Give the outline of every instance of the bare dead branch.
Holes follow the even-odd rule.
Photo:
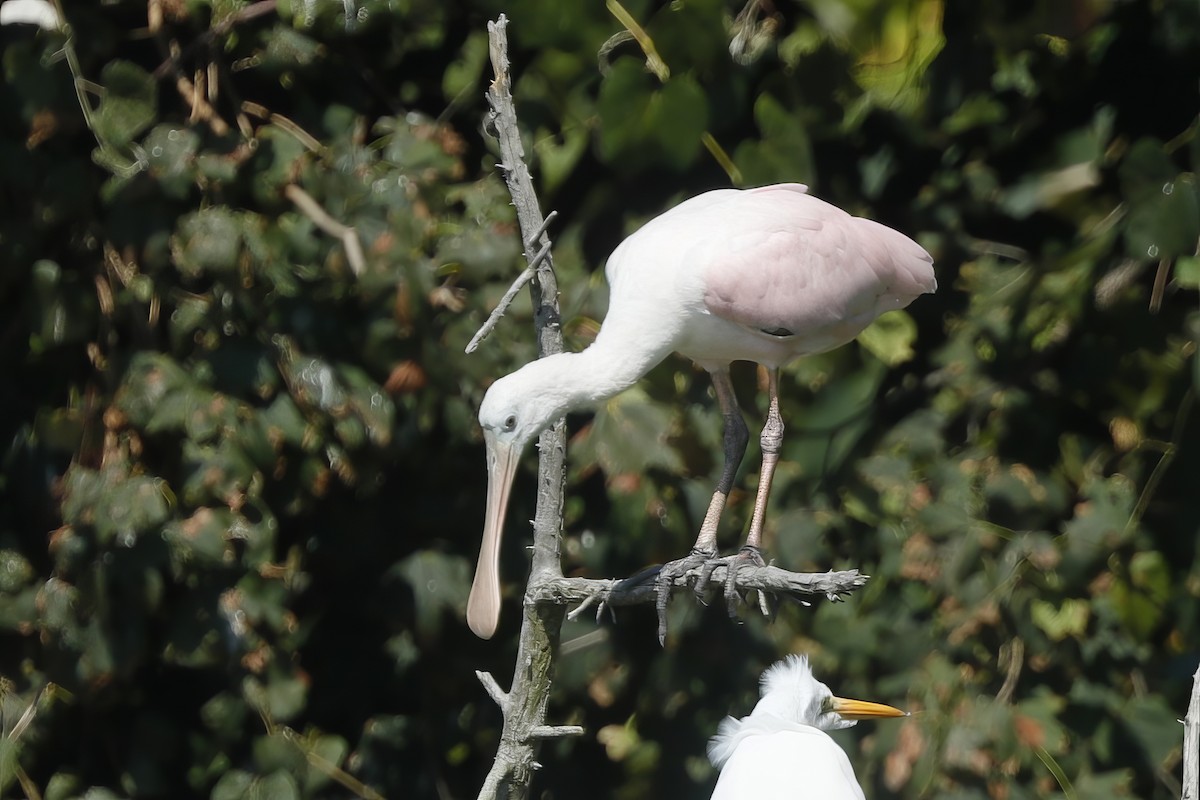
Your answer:
[[[581,603],[581,608],[589,607],[597,602],[613,607],[654,603],[657,597],[656,582],[647,578],[623,579],[564,578],[540,582],[527,590],[526,603]],[[857,569],[819,573],[803,573],[791,572],[774,566],[756,567],[743,566],[739,569],[735,584],[739,591],[756,590],[760,592],[790,596],[802,601],[804,597],[821,596],[833,601],[839,601],[867,582],[870,576],[863,575]],[[672,586],[672,593],[687,589],[699,578],[698,568],[676,578]],[[707,588],[724,590],[726,566],[720,565],[709,575]]]
[[[497,753],[479,794],[480,800],[493,800],[498,797],[514,800],[527,799],[536,763],[535,759],[542,737],[538,733],[554,729],[544,723],[566,607],[560,605],[525,603],[513,680],[503,710],[504,722]],[[488,23],[490,56],[495,76],[486,96],[492,109],[487,129],[496,131],[506,182],[515,207],[532,276],[529,281],[539,357],[563,351],[557,284],[546,229],[548,221],[541,211],[524,155],[511,91],[507,50],[507,19],[502,13],[496,21]],[[539,446],[538,497],[534,522],[534,547],[528,586],[563,577],[559,558],[565,476],[565,421],[561,421],[540,435]]]
[[[1193,675],[1193,685],[1187,715],[1184,721],[1183,768],[1181,800],[1200,800],[1200,666]]]

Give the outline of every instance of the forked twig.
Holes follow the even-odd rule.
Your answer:
[[[482,341],[492,332],[519,292],[535,275],[539,266],[550,256],[552,245],[547,241],[505,293],[484,323],[465,348],[467,354],[474,352]],[[550,223],[557,215],[557,211],[551,211],[527,244],[527,251],[544,235]]]

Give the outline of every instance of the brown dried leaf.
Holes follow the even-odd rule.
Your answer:
[[[426,386],[427,382],[427,376],[425,370],[416,362],[412,360],[403,360],[394,366],[384,385],[384,390],[393,396],[414,393]]]
[[[886,757],[884,769],[884,783],[890,791],[897,792],[910,781],[915,764],[925,750],[925,739],[915,720],[910,717],[903,722],[900,729],[896,746]]]

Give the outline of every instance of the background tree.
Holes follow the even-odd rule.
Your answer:
[[[545,748],[536,790],[562,797],[706,796],[714,779],[703,745],[723,715],[750,709],[759,672],[780,653],[804,650],[840,690],[921,711],[901,724],[854,731],[846,746],[873,798],[1178,797],[1179,725],[1198,651],[1196,388],[1200,388],[1197,139],[1200,15],[1193,3],[985,2],[626,3],[643,41],[610,41],[629,24],[601,4],[209,2],[63,3],[71,33],[0,27],[0,387],[3,476],[0,486],[0,793],[45,796],[467,796],[474,794],[495,748],[499,717],[472,672],[512,664],[517,598],[510,595],[498,639],[478,643],[460,620],[480,528],[484,478],[474,412],[487,382],[533,356],[521,305],[475,355],[461,350],[509,282],[521,245],[482,130],[487,18],[509,14],[516,96],[544,206],[559,210],[555,251],[568,347],[585,346],[603,315],[602,261],[624,234],[681,198],[715,186],[801,180],[827,200],[910,233],[935,254],[941,290],[853,345],[788,371],[789,433],[773,493],[769,548],[795,570],[860,566],[875,578],[850,603],[785,608],[773,623],[675,603],[667,648],[657,648],[651,610],[623,610],[617,624],[569,623],[552,714],[592,733]],[[684,551],[704,510],[721,435],[703,374],[675,358],[592,417],[572,418],[565,561],[578,574],[621,575]],[[519,480],[509,519],[530,518],[534,493],[529,470]],[[520,576],[528,564],[515,527],[504,553],[506,576]],[[726,534],[747,520],[748,498],[732,497]],[[749,403],[754,370],[735,375]]]

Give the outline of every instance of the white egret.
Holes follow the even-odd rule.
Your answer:
[[[721,772],[711,800],[866,800],[846,753],[825,731],[851,727],[860,719],[906,716],[904,712],[887,705],[837,697],[814,677],[806,657],[793,655],[765,670],[761,680],[761,698],[752,713],[740,720],[727,716],[708,745],[708,756]]]
[[[854,216],[810,195],[802,184],[782,184],[754,189],[710,191],[686,201],[649,222],[618,246],[605,267],[611,292],[608,313],[594,343],[582,353],[561,353],[537,360],[493,383],[478,412],[487,450],[489,479],[483,538],[467,609],[467,620],[474,633],[488,639],[496,630],[500,606],[498,559],[505,512],[518,460],[527,443],[570,410],[592,406],[626,389],[675,350],[710,372],[725,424],[723,471],[690,555],[664,566],[659,578],[660,620],[672,579],[697,566],[709,570],[723,561],[729,564],[726,595],[732,604],[737,567],[763,563],[759,549],[772,473],[778,459],[784,426],[778,410],[779,368],[802,356],[826,351],[850,341],[882,313],[907,306],[913,299],[936,288],[931,256],[911,239],[883,225]],[[766,366],[769,379],[769,410],[761,438],[763,458],[754,511],[744,547],[728,559],[717,559],[717,526],[749,437],[736,403],[728,365],[742,359]]]

